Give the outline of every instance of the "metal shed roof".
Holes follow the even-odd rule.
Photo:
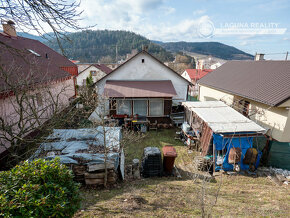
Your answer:
[[[203,120],[203,121],[207,123],[210,128],[216,133],[252,132],[265,133],[267,130],[260,126],[253,121],[244,116],[232,108],[228,106],[224,103],[220,101],[207,101],[203,102],[185,102],[181,103],[189,110],[192,111]]]

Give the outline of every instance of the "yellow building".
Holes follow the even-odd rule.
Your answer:
[[[199,91],[199,101],[220,100],[224,102],[267,129],[267,135],[270,142],[269,144],[270,152],[269,163],[273,166],[290,169],[290,81],[290,61],[268,61],[262,60],[258,61],[231,61],[226,63],[216,70],[206,76],[199,81],[200,88]]]

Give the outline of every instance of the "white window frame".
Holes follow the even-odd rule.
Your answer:
[[[132,115],[132,106],[133,102],[132,99],[116,99],[116,114],[119,115],[124,115],[124,113],[119,113],[119,102],[122,101],[130,101],[131,102],[130,109],[130,114],[126,114],[130,116]]]
[[[147,116],[152,117],[164,117],[164,99],[162,98],[153,98],[149,99],[149,106],[148,104],[149,115]],[[150,107],[151,101],[155,101],[153,100],[161,100],[162,102],[162,115],[156,115],[158,116],[154,115],[151,115]]]
[[[141,101],[140,100],[146,101],[147,106],[146,111],[146,115],[144,116],[148,116],[149,113],[148,112],[149,104],[148,99],[144,99],[140,98],[142,99],[132,99],[133,107],[133,115],[137,114],[135,112],[134,105],[135,101],[139,101],[137,100]],[[141,115],[139,114],[137,115],[143,116],[145,115]]]

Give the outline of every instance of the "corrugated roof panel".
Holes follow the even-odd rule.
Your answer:
[[[205,101],[203,102],[183,102],[182,104],[187,108],[192,111],[209,125],[210,128],[216,133],[222,133],[243,132],[260,132],[264,133],[267,131],[253,121],[244,116],[232,108],[220,101]]]

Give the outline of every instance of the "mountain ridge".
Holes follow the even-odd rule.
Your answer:
[[[71,38],[71,42],[61,40],[62,45],[66,53],[64,54],[69,58],[79,60],[82,62],[97,62],[101,60],[109,60],[113,62],[117,60],[125,59],[127,54],[131,53],[132,48],[140,51],[144,45],[148,45],[148,51],[158,58],[162,61],[173,61],[174,57],[173,54],[183,51],[195,53],[203,55],[207,55],[226,60],[246,60],[253,59],[253,55],[249,54],[234,47],[218,42],[186,42],[182,41],[174,42],[165,42],[153,40],[150,40],[143,36],[130,31],[116,30],[89,30],[81,32],[69,33],[67,37]],[[21,36],[38,40],[46,44],[53,49],[61,53],[61,50],[55,40],[46,41],[43,37],[25,33],[18,33]]]

